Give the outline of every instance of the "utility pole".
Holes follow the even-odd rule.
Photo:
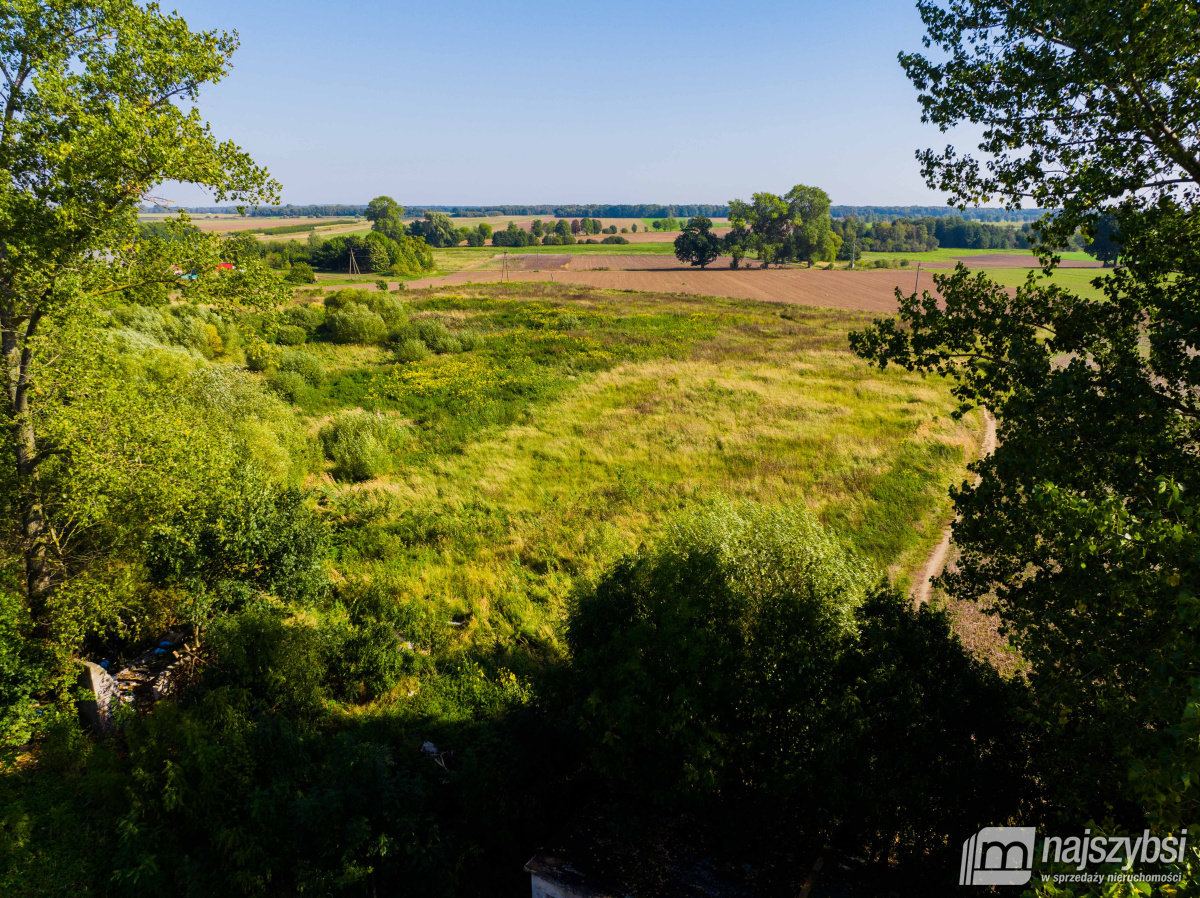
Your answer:
[[[361,275],[361,272],[356,262],[353,249],[349,249],[349,265],[348,274],[357,275]]]
[[[854,238],[852,245],[852,251],[850,263],[850,269],[853,270],[855,269],[857,250],[857,232],[855,228]]]

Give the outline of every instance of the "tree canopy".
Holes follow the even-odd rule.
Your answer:
[[[720,255],[722,247],[720,238],[713,234],[711,220],[703,216],[698,216],[690,219],[683,231],[674,243],[676,258],[681,262],[704,268]]]
[[[1195,309],[1200,301],[1200,34],[1195,3],[1161,1],[1128,5],[1048,0],[1013,5],[1001,0],[953,0],[948,4],[918,3],[936,56],[901,55],[929,120],[945,128],[966,122],[982,125],[985,163],[954,151],[921,153],[927,183],[966,203],[997,198],[1013,207],[1030,200],[1062,211],[1034,226],[1046,254],[1108,216],[1121,235],[1123,268],[1096,282],[1105,295],[1095,301],[1031,276],[1015,294],[963,269],[937,279],[941,300],[930,295],[901,297],[899,318],[882,320],[853,339],[859,353],[875,362],[950,375],[964,407],[986,404],[999,420],[999,449],[976,466],[982,482],[955,492],[959,567],[943,581],[956,598],[983,601],[990,596],[1009,637],[1029,663],[1043,729],[1063,750],[1062,770],[1075,784],[1059,805],[1068,813],[1086,814],[1098,781],[1129,781],[1128,794],[1150,821],[1169,826],[1194,818],[1200,683],[1194,677],[1200,568],[1190,547],[1195,539],[1200,366],[1195,356]]]

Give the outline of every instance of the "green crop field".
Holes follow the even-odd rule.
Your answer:
[[[935,250],[924,252],[862,252],[859,257],[865,264],[879,260],[909,260],[911,265],[917,262],[950,262],[975,256],[1007,255],[1020,256],[1029,256],[1032,262],[1037,260],[1030,250],[1011,249],[1007,250],[993,249],[970,249],[940,248]],[[1095,262],[1094,258],[1083,252],[1071,251],[1061,253],[1060,258],[1065,261],[1082,261]]]

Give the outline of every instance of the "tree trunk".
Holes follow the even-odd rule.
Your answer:
[[[18,497],[28,605],[35,620],[42,617],[53,591],[49,528],[37,481],[38,447],[29,401],[30,373],[33,357],[31,342],[36,333],[40,315],[34,314],[22,324],[14,321],[11,305],[0,318],[5,382],[12,430],[11,435],[16,466]]]

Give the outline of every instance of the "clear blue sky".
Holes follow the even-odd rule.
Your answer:
[[[760,190],[784,192],[797,182],[822,186],[838,204],[941,204],[943,197],[925,188],[913,150],[947,142],[935,128],[921,125],[916,95],[896,62],[897,51],[920,49],[921,23],[911,0],[844,0],[840,2],[601,0],[489,2],[360,2],[346,5],[312,0],[178,0],[178,8],[193,27],[238,30],[242,43],[230,78],[203,93],[201,107],[219,135],[242,144],[283,183],[286,203],[363,202],[384,193],[408,204],[484,205],[507,203],[722,202]],[[211,202],[192,187],[164,186],[161,194],[188,205]]]

